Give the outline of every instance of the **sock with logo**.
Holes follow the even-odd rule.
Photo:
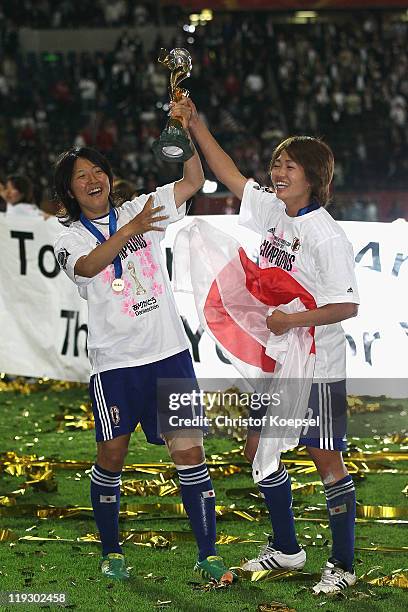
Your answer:
[[[301,550],[297,542],[292,507],[291,479],[284,465],[282,463],[278,470],[258,483],[259,489],[268,509],[272,525],[274,538],[272,546],[286,554],[295,554]]]
[[[199,551],[199,562],[206,558],[217,554],[215,545],[216,535],[215,496],[207,466],[205,462],[194,466],[176,466],[180,483],[182,501],[190,522],[191,527],[195,537]]]
[[[354,483],[350,475],[347,476],[333,484],[324,486],[325,491],[333,544],[332,549],[332,556],[338,561],[342,563],[347,571],[352,571],[354,556],[354,533],[356,513],[356,499]]]
[[[119,517],[121,472],[110,472],[94,463],[91,473],[91,499],[96,523],[99,531],[103,557],[109,553],[123,553],[119,543]]]

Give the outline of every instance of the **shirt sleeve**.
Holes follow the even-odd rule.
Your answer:
[[[84,277],[74,274],[75,265],[79,258],[89,254],[95,248],[86,237],[71,231],[66,231],[58,236],[54,244],[54,250],[55,256],[61,268],[74,283],[81,287],[88,285],[93,279],[93,277]]]
[[[161,221],[156,224],[159,227],[166,229],[168,225],[182,219],[186,213],[186,202],[177,208],[174,196],[174,187],[175,183],[173,183],[158,187],[155,192],[148,194],[144,194],[137,197],[133,200],[125,203],[123,206],[134,215],[136,215],[140,213],[150,196],[153,196],[154,207],[164,206],[164,210],[160,211],[160,216],[168,215],[168,219]],[[161,234],[161,238],[163,238],[163,234]]]
[[[337,303],[352,303],[359,304],[360,302],[354,268],[354,255],[352,246],[345,236],[339,235],[328,238],[316,246],[315,256],[316,278],[316,284],[318,288],[317,297],[317,305],[322,306],[326,304]]]
[[[239,214],[239,224],[259,233],[263,234],[268,227],[276,221],[284,209],[284,205],[269,188],[260,186],[256,181],[248,180],[245,186]]]

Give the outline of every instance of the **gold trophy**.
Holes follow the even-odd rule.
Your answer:
[[[191,158],[194,154],[194,149],[189,136],[179,119],[170,117],[165,128],[158,139],[152,145],[153,150],[157,158],[164,161],[173,163],[178,162],[184,162]],[[190,76],[190,72],[192,68],[192,61],[190,53],[186,49],[180,48],[175,48],[169,52],[165,49],[161,49],[158,61],[171,70],[169,91],[171,102],[177,102],[189,95],[188,91],[179,87],[180,82]]]

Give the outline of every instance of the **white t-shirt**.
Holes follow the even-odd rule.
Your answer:
[[[333,303],[359,303],[358,289],[354,272],[354,258],[353,249],[343,230],[323,207],[297,217],[287,216],[285,205],[274,193],[252,181],[248,181],[245,187],[240,210],[239,223],[261,234],[262,240],[259,265],[263,268],[277,266],[285,270],[303,286],[314,298],[318,307]],[[340,323],[315,327],[316,361],[314,379],[344,379],[346,375],[345,335]]]
[[[27,203],[18,203],[14,205],[7,203],[7,207],[6,211],[7,215],[13,215],[35,217],[44,218],[44,213],[35,204]]]
[[[88,351],[93,374],[112,369],[135,366],[154,362],[176,354],[188,348],[188,341],[176,306],[160,244],[164,233],[153,231],[132,237],[120,252],[125,288],[121,293],[115,293],[111,286],[114,276],[114,265],[110,265],[93,278],[82,277],[74,274],[75,264],[79,258],[90,253],[99,243],[80,221],[75,221],[56,238],[54,252],[61,267],[72,281],[76,283],[81,296],[88,301]],[[185,213],[185,205],[177,209],[174,198],[174,183],[157,188],[153,194],[140,196],[116,209],[118,214],[117,229],[121,228],[140,212],[148,199],[149,195],[153,195],[155,206],[166,207],[160,214],[170,216],[167,220],[157,224],[163,227],[182,218]],[[95,225],[108,239],[109,235],[109,215],[93,221]]]

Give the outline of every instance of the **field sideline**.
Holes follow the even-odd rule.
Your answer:
[[[14,451],[19,457],[32,455],[49,460],[71,460],[92,463],[94,458],[94,430],[80,430],[66,424],[79,424],[78,415],[86,414],[87,392],[83,385],[60,390],[47,388],[27,394],[4,390],[0,392],[1,423],[0,430],[1,447],[0,530],[4,541],[0,542],[1,591],[67,592],[68,609],[143,611],[163,610],[186,612],[237,612],[262,610],[261,605],[279,602],[299,612],[318,610],[338,612],[355,609],[373,611],[391,609],[395,612],[408,609],[407,589],[375,585],[360,580],[355,588],[337,598],[314,597],[309,591],[314,577],[300,574],[292,578],[253,582],[242,580],[231,588],[203,588],[204,584],[192,571],[195,560],[195,545],[191,539],[188,520],[176,510],[180,500],[178,494],[160,497],[153,488],[148,496],[122,495],[122,505],[162,504],[161,508],[121,519],[121,530],[131,539],[131,531],[161,531],[163,539],[147,536],[142,543],[126,542],[124,548],[128,565],[132,567],[130,580],[123,584],[113,584],[101,578],[98,568],[99,543],[76,540],[97,531],[90,510],[65,518],[47,517],[47,507],[40,519],[36,514],[36,506],[63,508],[74,506],[89,508],[89,478],[85,467],[74,469],[49,466],[48,474],[41,470],[15,475],[23,464],[14,458],[5,470],[6,451]],[[229,565],[239,565],[241,559],[255,555],[269,529],[269,522],[241,453],[224,455],[227,463],[212,470],[218,506],[222,507],[218,523],[218,536],[235,536],[239,541],[219,544],[219,550]],[[321,485],[299,488],[301,484],[314,483],[318,480],[316,472],[302,473],[291,471],[294,493],[294,509],[300,542],[305,545],[308,558],[305,572],[317,574],[329,555],[328,532],[323,491]],[[407,495],[402,492],[407,485],[408,458],[392,461],[381,455],[375,463],[375,473],[357,474],[355,480],[360,514],[379,512],[362,507],[394,506],[401,520],[408,521]],[[359,576],[378,566],[372,577],[390,574],[407,566],[407,553],[363,550],[376,547],[399,548],[404,545],[405,524],[378,522],[362,517],[357,524],[356,569]],[[408,402],[385,400],[379,411],[354,415],[353,420],[370,435],[350,440],[353,451],[404,453],[407,447],[405,429]],[[148,445],[141,433],[135,433],[126,464],[168,462],[165,449]],[[222,454],[239,449],[239,441],[210,437],[206,443],[207,458],[213,456],[219,463]],[[158,480],[159,474],[125,471],[122,481]],[[17,538],[27,537],[68,539],[72,541],[22,541]],[[2,610],[34,609],[38,606],[1,606]],[[249,513],[240,516],[225,509],[232,505]],[[228,474],[228,463],[238,465],[236,472]],[[146,490],[146,483],[131,483],[140,491]],[[284,455],[285,459],[300,457],[295,453]],[[172,478],[166,468],[164,480]],[[382,470],[393,470],[393,473],[378,473]],[[297,470],[293,463],[287,467]],[[399,437],[386,436],[397,433]]]

